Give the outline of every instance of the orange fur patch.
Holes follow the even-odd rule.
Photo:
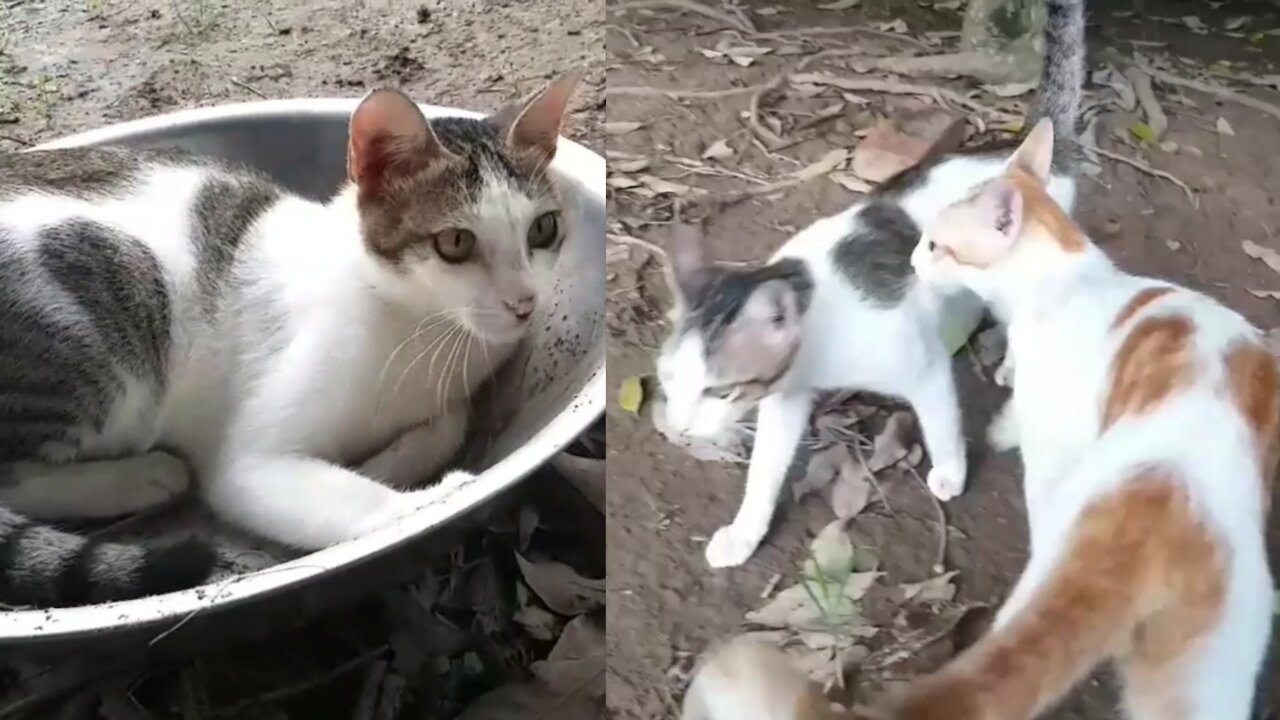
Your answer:
[[[1144,677],[1166,672],[1184,657],[1191,644],[1213,628],[1222,611],[1225,581],[1219,545],[1197,516],[1182,485],[1167,473],[1148,469],[1083,511],[1057,568],[1018,615],[971,647],[939,672],[914,684],[892,716],[898,720],[979,720],[1034,717],[1104,659],[1119,655],[1132,676]],[[1179,686],[1166,685],[1159,690],[1166,696]]]
[[[1225,359],[1229,391],[1233,402],[1253,432],[1265,491],[1270,497],[1277,461],[1280,457],[1280,373],[1276,360],[1266,348],[1254,342],[1240,342],[1228,349]]]
[[[1130,301],[1118,313],[1111,326],[1113,330],[1120,327],[1135,316],[1141,309],[1157,299],[1173,291],[1173,287],[1149,287],[1138,291]]]
[[[1112,362],[1112,383],[1105,402],[1102,424],[1104,430],[1122,417],[1142,414],[1190,384],[1193,378],[1191,359],[1191,337],[1194,327],[1189,318],[1181,315],[1145,318],[1133,327],[1123,341]]]
[[[1017,168],[1011,168],[1004,176],[1021,194],[1023,202],[1023,223],[1040,227],[1064,252],[1073,253],[1081,252],[1086,248],[1087,241],[1083,231],[1057,203],[1052,199],[1043,183],[1027,171]]]

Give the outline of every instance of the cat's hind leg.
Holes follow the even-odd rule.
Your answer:
[[[950,363],[941,361],[932,364],[915,385],[904,394],[919,420],[923,437],[932,465],[927,478],[930,490],[941,500],[947,501],[961,495],[966,485],[967,464],[965,441],[962,430],[960,410]]]
[[[153,451],[145,454],[118,459],[56,464],[33,462],[18,462],[0,468],[0,504],[25,515],[40,519],[96,519],[123,516],[166,502],[185,492],[190,484],[190,470],[181,459],[162,451]]]

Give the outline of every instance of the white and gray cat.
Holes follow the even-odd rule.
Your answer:
[[[656,362],[665,400],[664,424],[675,433],[704,437],[720,436],[758,405],[756,428],[743,501],[732,523],[715,532],[705,551],[712,567],[737,566],[747,561],[766,534],[789,467],[808,424],[814,392],[835,389],[858,389],[904,398],[917,413],[932,462],[927,484],[944,501],[963,492],[966,478],[966,452],[949,355],[939,333],[947,314],[971,312],[978,300],[967,292],[947,295],[917,282],[909,261],[922,227],[946,206],[966,196],[976,185],[1003,172],[1018,142],[931,157],[879,186],[866,201],[817,221],[789,240],[764,267],[748,270],[727,268],[705,258],[697,232],[683,227],[673,237],[672,282],[676,302],[673,331]],[[1084,77],[1084,0],[1048,0],[1045,65],[1028,128],[1041,116],[1066,130],[1055,152],[1050,192],[1064,208],[1073,208],[1076,191],[1074,129]]]
[[[302,549],[316,549],[364,535],[420,508],[469,477],[457,471],[428,489],[405,489],[436,474],[459,449],[467,429],[469,396],[519,344],[545,292],[565,233],[555,186],[547,172],[577,75],[570,75],[488,119],[426,118],[406,95],[385,88],[367,95],[350,118],[348,182],[327,204],[302,199],[253,171],[207,158],[109,148],[56,150],[6,156],[0,172],[0,466],[0,602],[67,606],[151,594],[196,585],[211,573],[217,554],[197,538],[169,545],[107,543],[66,533],[43,523],[47,519],[110,517],[134,512],[182,493],[196,478],[201,496],[218,516],[253,533]]]

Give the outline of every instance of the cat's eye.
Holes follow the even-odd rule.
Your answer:
[[[471,255],[475,247],[476,237],[472,231],[464,229],[449,228],[436,234],[434,240],[436,251],[447,263],[460,263],[466,261]]]
[[[531,225],[527,234],[527,241],[530,249],[546,249],[552,247],[558,239],[559,233],[559,212],[552,211],[544,213],[536,218]]]

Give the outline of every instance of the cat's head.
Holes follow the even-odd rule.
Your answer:
[[[912,265],[923,282],[942,287],[965,287],[990,300],[1000,293],[1001,286],[1011,277],[1026,274],[1027,264],[1052,265],[1066,254],[1081,252],[1085,246],[1084,234],[1048,193],[1053,152],[1053,129],[1050,120],[1044,119],[1035,126],[1009,160],[1002,174],[975,187],[968,196],[946,207],[926,226],[912,255]]]
[[[366,96],[350,118],[347,176],[353,182],[364,244],[379,271],[377,282],[381,290],[424,317],[434,314],[450,315],[473,333],[490,342],[512,342],[524,334],[545,291],[566,230],[561,205],[546,168],[555,156],[562,120],[579,76],[570,74],[555,81],[540,92],[485,119],[447,117],[428,120],[408,97],[396,90],[379,89]]]
[[[790,369],[802,338],[802,323],[811,299],[812,281],[808,270],[800,260],[782,260],[751,270],[730,269],[705,258],[700,231],[692,226],[677,225],[673,236],[669,279],[676,302],[672,315],[674,330],[665,342],[657,362],[658,375],[665,397],[666,426],[675,432],[696,437],[715,437],[742,418],[761,398],[775,390]]]

